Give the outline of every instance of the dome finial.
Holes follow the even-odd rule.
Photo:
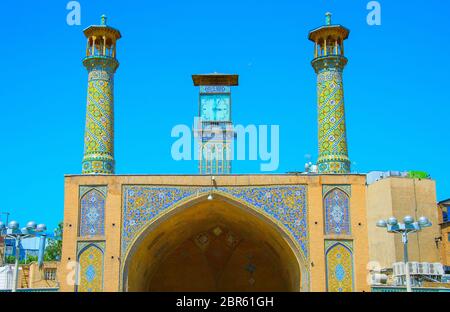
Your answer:
[[[101,25],[102,25],[106,26],[107,21],[107,17],[104,13],[101,17]]]
[[[324,15],[326,15],[326,24],[327,26],[331,25],[331,21],[332,13],[328,12]]]

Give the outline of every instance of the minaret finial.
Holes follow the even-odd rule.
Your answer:
[[[107,21],[107,17],[104,13],[101,17],[101,25],[102,25],[106,26]]]
[[[331,21],[332,13],[328,12],[324,15],[326,15],[326,25],[329,26],[331,25]]]

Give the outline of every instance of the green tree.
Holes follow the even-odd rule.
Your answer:
[[[49,238],[48,244],[45,250],[44,257],[44,261],[58,261],[61,259],[62,247],[63,224],[63,223],[64,222],[60,222],[57,229],[55,230],[55,234],[53,238]]]
[[[38,256],[27,255],[27,256],[26,260],[23,260],[19,263],[24,264],[30,264],[32,262],[37,262],[38,260]]]
[[[15,262],[15,256],[11,255],[7,256],[6,257],[6,263],[9,264],[14,264]]]
[[[26,259],[19,260],[19,264],[29,264],[32,262],[37,262],[39,257],[31,255],[27,255]],[[15,257],[14,255],[10,255],[6,257],[6,263],[9,264],[14,264],[15,262]]]

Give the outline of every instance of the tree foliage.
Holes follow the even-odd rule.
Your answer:
[[[26,259],[19,260],[19,264],[29,264],[33,262],[37,262],[39,257],[31,255],[27,255]],[[6,256],[6,264],[14,264],[16,259],[14,255],[8,255],[10,256]]]
[[[60,261],[61,257],[62,249],[62,244],[63,226],[63,222],[59,222],[57,230],[56,228],[54,235],[55,234],[53,238],[49,238],[48,244],[45,250],[44,257],[44,261]]]

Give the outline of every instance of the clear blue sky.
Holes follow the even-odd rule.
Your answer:
[[[191,125],[197,111],[197,90],[192,85],[191,74],[212,72],[239,73],[241,85],[233,91],[233,120],[240,124],[280,124],[280,173],[303,170],[306,154],[311,154],[314,161],[317,157],[317,120],[315,75],[310,63],[313,56],[313,44],[307,40],[308,31],[323,24],[325,11],[333,11],[333,21],[352,29],[345,51],[349,60],[345,73],[345,98],[350,157],[355,171],[388,170],[425,170],[437,181],[438,199],[450,197],[449,91],[450,55],[450,1],[382,0],[382,25],[369,27],[366,22],[368,0],[299,0],[163,1],[131,1],[81,0],[81,26],[67,26],[66,0],[50,1],[9,1],[1,3],[0,28],[2,40],[1,49],[0,101],[2,109],[0,128],[1,197],[0,210],[9,212],[23,224],[29,219],[55,226],[63,217],[64,174],[80,174],[81,168],[86,96],[87,74],[81,63],[86,43],[82,30],[91,24],[98,24],[100,15],[107,13],[110,25],[121,30],[123,37],[118,46],[119,69],[115,81],[115,120],[117,173],[197,173],[196,162],[174,162],[171,157],[171,128],[177,124]],[[234,173],[258,173],[258,162],[234,162]]]

